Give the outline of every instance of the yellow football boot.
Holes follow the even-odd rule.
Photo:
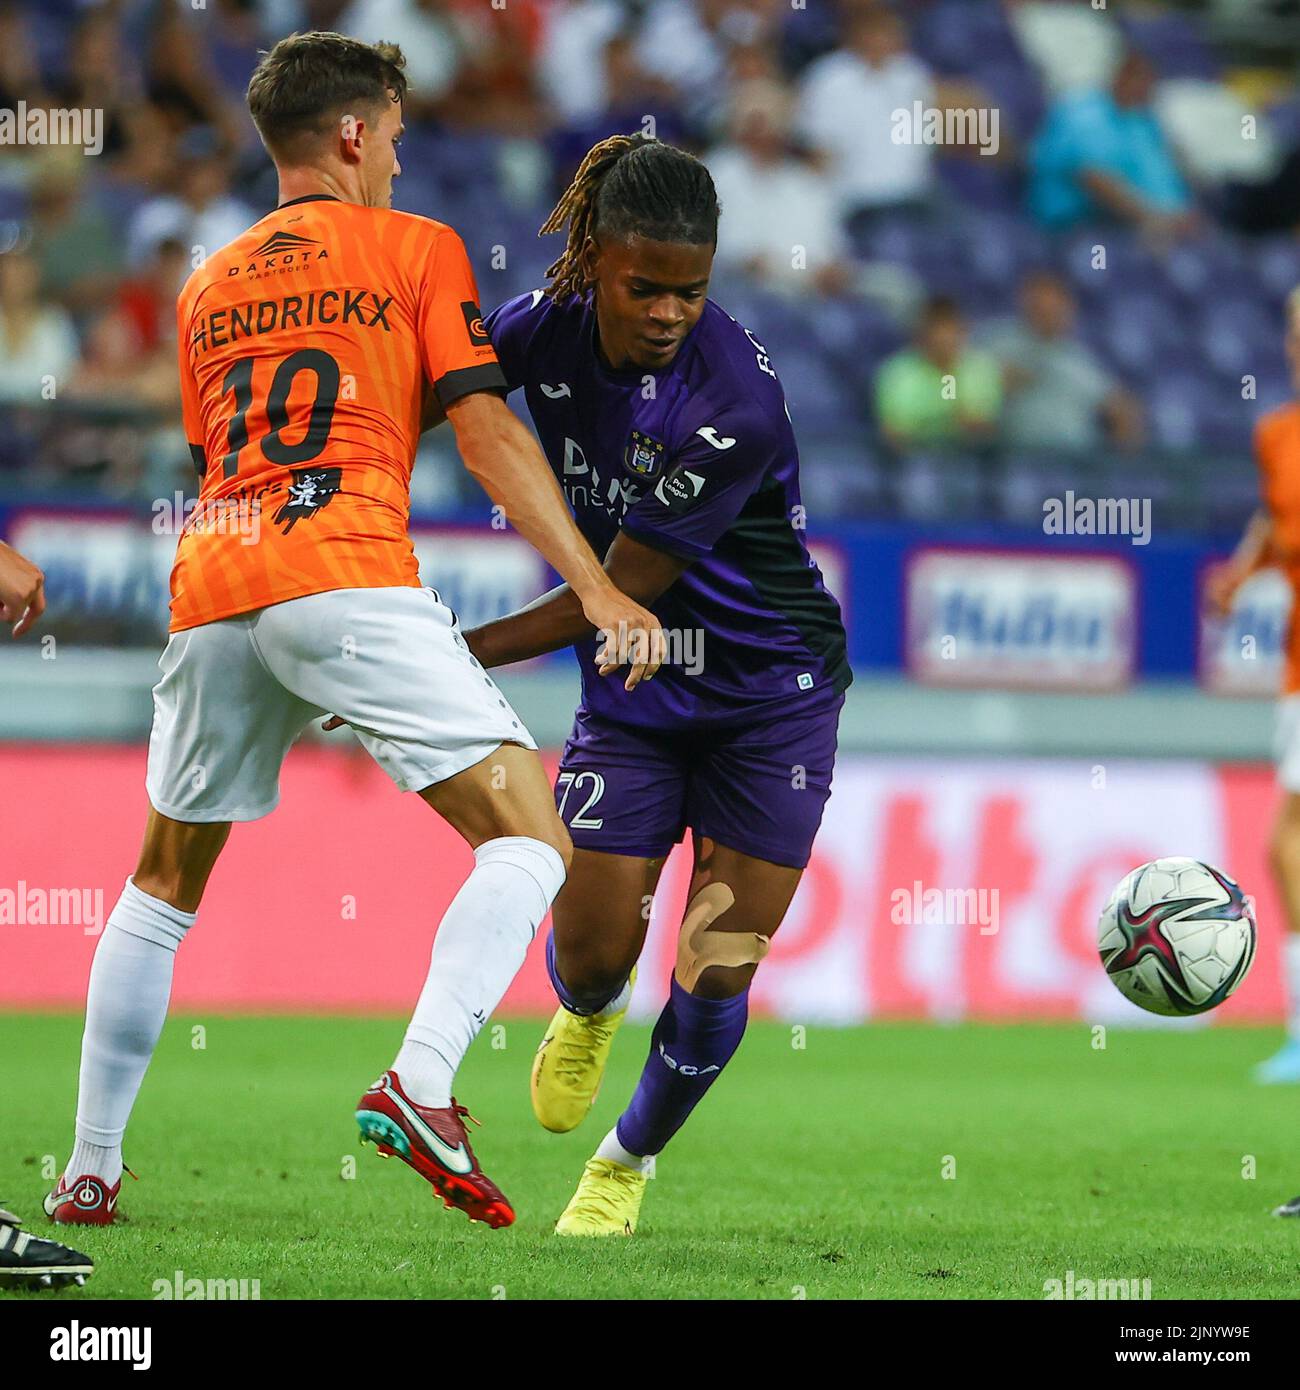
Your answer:
[[[635,1230],[647,1182],[645,1174],[616,1162],[596,1157],[588,1160],[576,1191],[554,1228],[557,1235],[594,1237],[613,1236],[631,1236]]]
[[[557,1010],[535,1055],[531,1076],[532,1107],[540,1124],[551,1132],[564,1133],[575,1129],[595,1102],[615,1033],[628,1012],[626,1004],[618,1013],[597,1019],[576,1015],[562,1007]],[[629,997],[636,978],[635,967],[629,978]]]

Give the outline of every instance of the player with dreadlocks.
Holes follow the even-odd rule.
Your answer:
[[[668,638],[668,660],[632,693],[583,669],[583,697],[560,766],[555,798],[576,847],[568,881],[555,902],[546,959],[561,1006],[536,1054],[532,1077],[533,1110],[547,1130],[574,1129],[594,1100],[616,1027],[626,1011],[652,897],[668,852],[691,828],[694,866],[670,994],[632,1101],[589,1163],[556,1231],[577,1236],[634,1232],[649,1166],[735,1053],[745,1029],[749,983],[795,892],[829,795],[839,713],[850,676],[839,609],[803,543],[796,446],[781,387],[764,345],[706,296],[720,212],[709,171],[687,152],[642,136],[615,136],[593,147],[541,232],[567,231],[566,249],[549,271],[551,284],[498,307],[486,324],[509,386],[524,388],[537,433],[580,527],[617,586],[654,609]],[[560,586],[526,608],[465,634],[477,659],[492,668],[572,645],[580,656],[597,651],[597,637],[571,590]]]

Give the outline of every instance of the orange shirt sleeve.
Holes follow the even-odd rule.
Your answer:
[[[1275,413],[1262,418],[1256,425],[1253,441],[1253,451],[1259,475],[1260,496],[1264,507],[1276,526],[1280,522],[1286,520],[1287,503],[1294,500],[1284,496],[1284,478],[1280,476],[1278,455],[1279,435],[1283,433],[1285,421]]]
[[[463,242],[451,228],[444,228],[436,238],[421,281],[418,306],[418,325],[421,360],[425,375],[443,409],[464,396],[484,389],[507,394],[507,384],[479,310],[477,289]]]

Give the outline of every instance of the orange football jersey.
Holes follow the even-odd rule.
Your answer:
[[[505,390],[505,381],[479,313],[475,283],[463,244],[452,228],[429,219],[315,195],[285,203],[207,260],[187,281],[177,303],[184,426],[202,487],[179,540],[171,584],[171,631],[176,631],[335,587],[418,586],[418,569],[409,535],[409,482],[426,399],[431,390],[443,407],[476,390]]]
[[[1255,432],[1255,454],[1261,477],[1261,493],[1273,526],[1273,536],[1280,563],[1291,585],[1293,595],[1292,612],[1289,622],[1283,694],[1300,693],[1300,403],[1292,403],[1270,412],[1258,422]]]

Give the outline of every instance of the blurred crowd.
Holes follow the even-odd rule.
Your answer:
[[[0,402],[11,422],[0,440],[0,471],[130,486],[149,466],[136,445],[113,452],[113,422],[138,414],[175,423],[174,295],[193,265],[274,206],[275,180],[243,106],[243,92],[259,51],[291,31],[324,27],[403,46],[411,85],[395,205],[453,223],[472,249],[484,307],[537,284],[555,251],[534,232],[588,146],[612,131],[641,129],[696,150],[712,168],[723,206],[714,296],[768,341],[801,431],[847,464],[917,448],[1244,451],[1258,408],[1291,393],[1280,348],[1282,298],[1300,279],[1300,105],[1291,94],[1294,55],[1249,56],[1208,40],[1199,20],[1172,6],[1103,7],[1063,0],[380,0],[0,0],[0,109],[83,108],[103,111],[102,154],[66,147],[0,145]],[[46,449],[41,411],[74,421]]]

